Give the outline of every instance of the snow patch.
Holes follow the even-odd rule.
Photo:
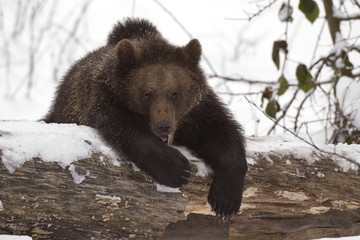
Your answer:
[[[176,193],[181,193],[181,192],[178,188],[174,188],[159,184],[156,184],[157,191],[160,192]]]
[[[288,158],[286,161],[286,165],[291,165],[291,162]]]
[[[32,237],[23,235],[0,235],[0,240],[32,240]]]
[[[256,162],[255,158],[248,156],[247,155],[247,159],[246,157],[248,165],[255,165],[256,163]]]
[[[0,201],[0,212],[4,210],[3,204],[1,200]]]
[[[319,178],[324,178],[325,176],[325,174],[320,172],[318,172],[316,176]]]
[[[332,9],[333,15],[333,17],[338,18],[346,18],[347,16],[345,13],[339,10],[338,10],[334,5]]]
[[[171,146],[176,149],[182,154],[189,160],[191,164],[194,164],[197,168],[196,176],[204,177],[213,172],[213,171],[209,166],[208,167],[204,161],[192,155],[189,150],[185,147],[181,146]]]
[[[21,121],[0,121],[0,138],[1,160],[10,173],[14,173],[16,169],[30,159],[38,159],[44,162],[54,162],[59,164],[63,168],[68,168],[76,183],[81,183],[91,173],[88,171],[84,174],[77,173],[73,163],[79,160],[89,158],[95,153],[103,153],[114,165],[119,166],[118,155],[105,144],[97,133],[95,129],[85,126],[79,126],[75,124],[46,124],[43,122]],[[247,156],[248,164],[252,165],[256,164],[255,158],[263,157],[272,164],[272,160],[268,155],[273,153],[282,156],[292,155],[297,158],[305,160],[310,165],[322,157],[327,154],[318,152],[312,147],[288,134],[284,134],[280,136],[269,136],[253,138],[251,136],[247,141]],[[318,144],[317,146],[327,152],[333,152],[352,159],[360,163],[360,145],[349,145],[343,144],[331,145],[322,145]],[[175,147],[197,167],[196,175],[204,177],[213,171],[202,160],[195,157],[184,147]],[[331,158],[339,166],[339,170],[346,172],[351,171],[357,172],[360,168],[355,164],[351,163],[342,158],[332,155]],[[304,173],[297,169],[296,174],[299,177],[306,177]],[[174,191],[160,187],[157,188],[161,191]],[[287,160],[285,164],[291,164],[291,160]],[[321,173],[317,173],[317,177],[322,177]],[[99,160],[104,162],[104,157]],[[133,163],[134,170],[136,168]]]
[[[278,15],[281,22],[287,21],[292,18],[292,14],[293,10],[291,6],[287,4],[283,4],[283,5],[279,11],[279,14]]]
[[[78,184],[79,184],[84,181],[86,177],[90,175],[90,171],[88,170],[87,170],[85,175],[82,175],[76,172],[75,166],[72,164],[70,164],[69,170],[73,178],[75,183]]]
[[[10,173],[14,173],[18,167],[22,166],[27,160],[34,159],[39,159],[44,162],[53,162],[57,163],[64,169],[68,166],[71,173],[76,183],[80,183],[89,173],[82,175],[76,173],[75,168],[72,163],[82,159],[91,158],[92,154],[101,152],[116,166],[120,165],[117,154],[101,140],[95,129],[85,126],[79,126],[75,124],[47,124],[43,122],[23,121],[0,121],[0,138],[1,160]]]
[[[253,164],[254,160],[260,156],[268,160],[267,156],[273,153],[280,156],[285,156],[292,155],[296,158],[306,160],[309,166],[320,159],[320,157],[328,156],[328,154],[319,152],[313,147],[289,134],[286,133],[278,136],[250,137],[247,140],[247,159],[252,162],[248,164]],[[351,159],[360,163],[360,145],[355,144],[349,145],[340,143],[336,145],[332,144],[317,144],[317,147],[327,152],[336,153],[340,155]],[[333,155],[330,156],[343,172],[353,171],[358,172],[360,167],[340,157]],[[296,174],[301,177],[306,177],[299,169]]]
[[[347,52],[348,50],[348,44],[344,39],[340,32],[336,32],[336,34],[335,43],[333,48],[330,53],[334,53],[336,56],[340,56],[342,52]]]
[[[109,196],[98,194],[96,194],[96,198],[98,198],[107,199],[112,201],[121,202],[121,198],[116,196]]]

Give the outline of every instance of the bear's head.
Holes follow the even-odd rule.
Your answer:
[[[113,90],[118,96],[120,100],[129,110],[142,116],[148,123],[153,132],[165,143],[171,144],[176,128],[186,115],[198,103],[206,88],[206,84],[204,75],[199,65],[201,54],[201,47],[199,41],[195,39],[191,40],[185,47],[176,47],[171,45],[164,41],[155,41],[151,43],[131,41],[123,38],[116,46],[114,50],[115,52],[116,64],[112,64],[108,79]]]

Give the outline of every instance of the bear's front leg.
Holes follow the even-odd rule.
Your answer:
[[[188,183],[191,173],[191,168],[188,159],[177,150],[168,146],[164,143],[152,132],[148,123],[138,115],[118,106],[111,106],[111,104],[106,104],[102,103],[102,106],[91,111],[88,117],[88,125],[97,129],[100,134],[108,144],[119,153],[123,153],[127,159],[133,162],[141,169],[151,176],[160,183],[172,187],[179,187]]]
[[[209,191],[208,200],[214,212],[221,217],[226,219],[236,214],[240,208],[245,177],[247,170],[247,166],[244,136],[243,138],[241,126],[235,121],[227,110],[211,90],[202,100],[200,104],[193,109],[185,118],[175,133],[174,144],[184,145],[193,151],[196,155],[204,160],[214,171],[214,177]]]
[[[221,217],[227,219],[237,214],[241,205],[243,190],[245,174],[246,174],[247,167],[239,165],[237,166],[233,165],[231,169],[230,168],[220,169],[214,169],[215,171],[213,180],[211,184],[210,189],[208,196],[208,201],[216,215]],[[226,158],[221,158],[220,161],[226,162]]]

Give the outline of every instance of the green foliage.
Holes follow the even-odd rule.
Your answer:
[[[354,68],[353,64],[351,63],[347,55],[346,54],[344,61],[345,67],[346,69],[350,69],[353,70]]]
[[[284,76],[282,74],[281,76],[278,80],[278,82],[280,85],[280,87],[277,93],[278,97],[279,96],[283,95],[287,90],[288,88],[288,82]]]
[[[327,96],[328,106],[328,111],[332,116],[320,121],[328,121],[334,129],[334,133],[328,141],[334,143],[341,142],[351,144],[360,144],[360,129],[352,124],[352,112],[348,116],[343,113],[344,110],[339,101],[337,93],[337,86],[341,81],[342,77],[345,76],[354,80],[358,79],[358,74],[354,74],[355,70],[357,66],[354,59],[349,60],[349,52],[360,52],[358,47],[350,46],[346,41],[340,53],[331,51],[328,56],[315,59],[315,53],[311,65],[299,64],[296,69],[296,74],[297,84],[291,83],[285,78],[284,73],[287,69],[288,53],[288,29],[293,19],[292,16],[293,8],[289,1],[282,3],[278,13],[279,20],[286,23],[284,38],[273,42],[272,55],[272,59],[277,69],[281,70],[281,74],[276,83],[272,83],[265,88],[262,94],[261,103],[262,108],[264,105],[264,101],[266,101],[265,113],[272,118],[276,118],[277,113],[281,111],[283,113],[276,120],[274,126],[270,129],[269,133],[274,130],[276,125],[282,118],[288,118],[288,109],[297,102],[293,100],[298,100],[297,94],[302,91],[308,94],[300,95],[303,99],[297,108],[297,112],[294,121],[294,131],[298,130],[299,121],[304,104],[312,96],[321,90]],[[319,8],[316,0],[300,0],[298,8],[311,23],[314,23],[319,16]],[[340,20],[332,16],[326,16],[325,21],[329,21],[334,18],[339,26],[333,29],[329,28],[331,34],[337,33],[341,29]],[[333,0],[324,0],[323,3],[326,10],[331,9],[333,7]],[[287,93],[293,94],[293,98],[280,97]],[[321,74],[324,69],[332,73],[325,76]],[[281,51],[286,54],[284,60],[279,56]],[[279,104],[280,98],[285,107],[281,109]],[[288,88],[291,86],[293,91],[289,93]],[[321,81],[321,78],[326,78],[326,81]],[[271,88],[275,85],[278,89]],[[319,40],[322,33],[321,29]],[[304,49],[305,52],[310,49]],[[349,21],[356,21],[357,19]]]
[[[283,40],[279,41],[275,41],[273,45],[272,56],[273,61],[278,69],[279,69],[280,65],[280,61],[279,54],[280,50],[282,50],[286,52],[287,54],[287,42]]]
[[[299,7],[299,8],[305,15],[308,20],[312,23],[318,18],[319,14],[319,10],[318,6],[316,2],[312,0],[300,0]]]
[[[304,91],[305,93],[307,92],[315,86],[314,82],[312,80],[312,76],[310,72],[308,70],[305,64],[299,64],[296,70],[296,76],[298,81],[298,85],[300,89]]]
[[[276,113],[280,111],[280,107],[279,103],[275,100],[270,100],[267,105],[265,111],[265,113],[269,116],[273,118],[276,118]]]

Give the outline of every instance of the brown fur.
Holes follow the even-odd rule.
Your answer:
[[[232,117],[207,84],[199,63],[201,56],[201,47],[199,41],[194,39],[182,47],[172,45],[166,41],[152,24],[145,20],[129,19],[123,23],[118,23],[110,34],[106,45],[89,54],[73,65],[58,88],[56,99],[45,121],[50,122],[83,124],[96,128],[105,140],[116,150],[120,152],[159,182],[168,186],[177,187],[187,183],[191,170],[188,160],[178,151],[163,142],[173,143],[186,146],[213,168],[215,172],[208,199],[214,211],[225,218],[237,213],[241,203],[244,180],[247,169],[244,141],[241,127]]]

